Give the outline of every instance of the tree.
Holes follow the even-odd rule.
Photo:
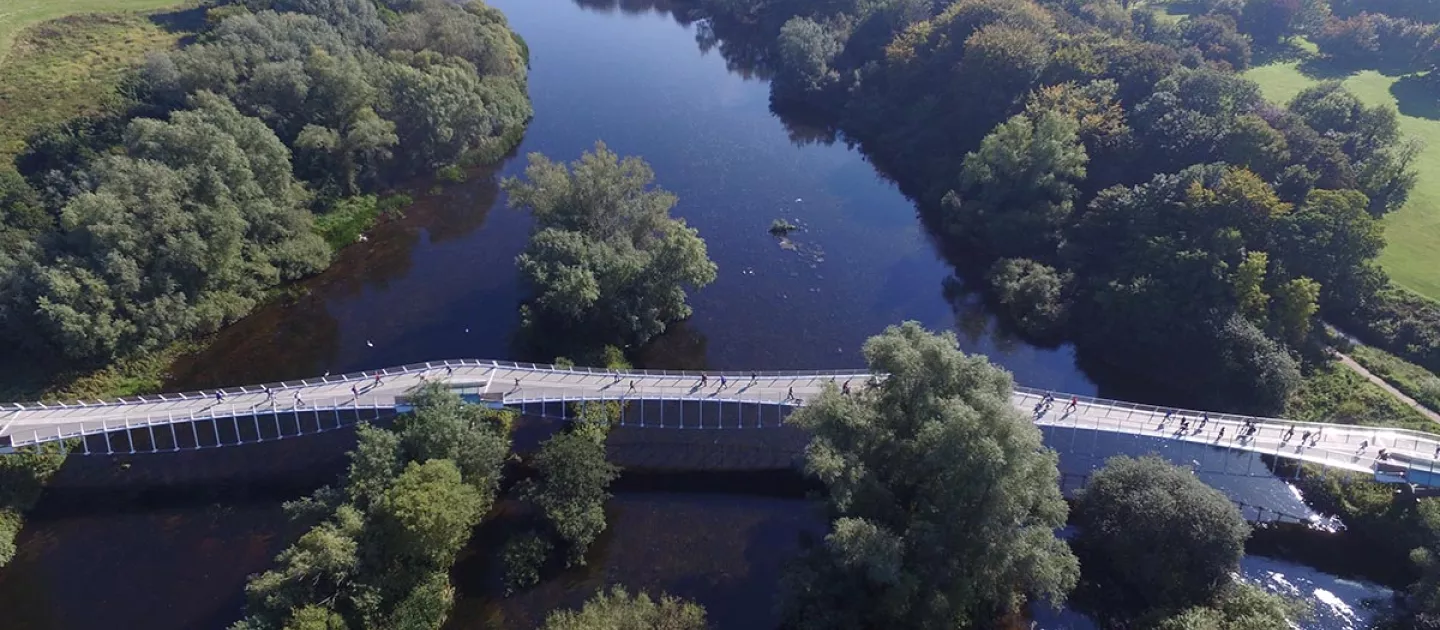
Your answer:
[[[1240,30],[1248,35],[1261,45],[1272,45],[1294,32],[1301,18],[1302,5],[1301,0],[1246,0],[1238,25]]]
[[[281,630],[347,630],[348,626],[341,615],[321,606],[310,605],[296,609]]]
[[[307,532],[293,545],[276,557],[277,567],[250,579],[246,585],[247,607],[247,621],[253,628],[277,627],[285,620],[313,603],[333,600],[348,589],[360,570],[359,546],[364,527],[364,517],[359,511],[343,506],[330,519]]]
[[[521,486],[520,495],[539,506],[550,526],[565,544],[567,553],[567,565],[584,564],[584,555],[590,545],[605,528],[604,502],[609,499],[608,486],[619,475],[619,469],[607,461],[603,437],[578,430],[560,433],[544,442],[532,461],[539,475]]]
[[[788,571],[782,585],[783,620],[797,628],[873,627],[950,628],[994,619],[997,612],[1014,611],[1028,596],[1058,604],[1078,577],[1075,558],[1053,532],[1065,522],[1066,507],[1057,487],[1056,454],[1042,446],[1040,431],[1010,404],[1012,378],[982,358],[960,353],[953,334],[932,335],[911,321],[866,341],[864,352],[871,371],[889,375],[872,390],[846,397],[832,387],[789,418],[813,436],[806,450],[806,471],[824,483],[835,522],[824,545],[806,551]]]
[[[1071,543],[1084,569],[1082,588],[1083,598],[1108,623],[1161,619],[1194,606],[1204,606],[1215,600],[1229,586],[1238,567],[1250,529],[1233,503],[1222,493],[1205,485],[1191,472],[1152,455],[1137,459],[1123,456],[1109,459],[1092,477],[1081,494],[1073,521],[1078,531]]]
[[[1003,256],[1040,257],[1054,250],[1060,239],[1060,233],[1072,211],[1077,182],[1084,178],[1087,155],[1078,137],[1078,125],[1074,118],[1046,111],[1033,118],[1019,114],[998,127],[985,138],[978,151],[967,154],[958,187],[944,198],[946,218],[952,230],[967,237],[976,246]]]
[[[777,41],[778,69],[775,80],[775,89],[777,93],[799,96],[821,91],[840,79],[832,66],[833,59],[842,51],[842,46],[834,34],[818,23],[806,17],[796,17],[786,22]]]
[[[448,568],[482,516],[484,504],[478,490],[462,482],[459,469],[450,460],[430,460],[423,463],[411,462],[375,505],[377,524],[384,537],[384,556],[391,565],[423,567],[433,570]]]
[[[1279,336],[1298,348],[1310,334],[1312,319],[1319,309],[1318,302],[1321,289],[1320,284],[1308,278],[1301,277],[1288,280],[1276,289],[1274,299],[1275,322]]]
[[[1010,315],[1026,333],[1039,338],[1052,338],[1062,331],[1068,316],[1068,302],[1064,294],[1070,278],[1049,266],[1026,259],[1000,259],[992,266],[988,275],[988,279],[1000,303],[1008,309]]]
[[[1265,630],[1276,628],[1293,627],[1293,621],[1305,617],[1309,612],[1303,604],[1266,591],[1261,587],[1246,583],[1233,581],[1217,596],[1217,600],[1208,605],[1191,607],[1158,623],[1157,630]]]
[[[601,590],[588,600],[579,611],[554,611],[547,616],[542,630],[589,630],[601,628],[608,630],[704,630],[708,627],[704,608],[689,601],[662,594],[657,601],[642,591],[631,596],[623,587],[616,585],[608,592]]]
[[[639,344],[663,332],[668,324],[690,316],[685,289],[703,287],[713,281],[717,272],[697,231],[668,215],[677,198],[662,189],[652,188],[654,173],[641,158],[621,159],[599,142],[593,152],[588,152],[568,167],[532,153],[524,180],[510,178],[503,183],[511,207],[529,209],[535,217],[535,230],[526,251],[516,261],[522,273],[537,292],[529,307],[536,320],[531,324],[554,323],[595,331],[601,338]]]
[[[1367,210],[1368,201],[1363,194],[1353,190],[1313,190],[1294,212],[1282,218],[1275,232],[1276,251],[1292,274],[1312,278],[1320,283],[1325,301],[1341,305],[1353,305],[1368,297],[1366,275],[1384,245],[1383,228]]]
[[[37,330],[45,342],[68,357],[84,361],[106,360],[134,350],[147,350],[193,334],[209,332],[246,314],[271,286],[315,272],[328,261],[329,250],[312,229],[311,216],[303,210],[304,190],[292,176],[288,150],[260,120],[243,116],[225,98],[202,92],[193,98],[194,109],[175,112],[168,121],[137,119],[126,128],[123,154],[106,157],[91,168],[95,189],[71,198],[61,210],[61,238],[42,263],[29,269],[26,288],[35,304],[32,336]]]

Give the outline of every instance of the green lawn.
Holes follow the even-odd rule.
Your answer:
[[[41,22],[75,14],[104,12],[104,13],[148,11],[179,5],[178,0],[0,0],[0,62],[4,61],[14,44],[19,33],[28,26]]]
[[[1440,120],[1402,114],[1399,122],[1404,136],[1425,143],[1415,165],[1421,176],[1407,204],[1384,219],[1387,245],[1380,258],[1380,263],[1396,284],[1432,299],[1440,300],[1440,178],[1435,175],[1440,169]],[[1303,73],[1298,61],[1284,61],[1254,68],[1246,72],[1246,76],[1257,82],[1270,100],[1283,103],[1305,88],[1320,81]],[[1366,103],[1399,106],[1393,87],[1401,79],[1366,69],[1349,75],[1343,79],[1344,85]],[[1433,111],[1437,107],[1432,103],[1406,103],[1402,111]]]

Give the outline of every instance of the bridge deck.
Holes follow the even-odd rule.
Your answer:
[[[428,380],[441,381],[511,406],[589,400],[708,401],[723,404],[798,405],[819,394],[826,385],[847,383],[858,392],[870,376],[860,371],[765,373],[707,373],[703,386],[700,373],[563,369],[528,364],[467,360],[423,364],[303,381],[226,389],[218,399],[214,391],[156,395],[119,400],[65,403],[15,403],[0,405],[0,445],[24,446],[123,430],[279,413],[343,410],[374,411],[393,409],[404,393]],[[1199,427],[1201,412],[1177,409],[1167,422],[1168,409],[1079,396],[1075,411],[1067,410],[1070,395],[1057,393],[1053,407],[1035,418],[1040,425],[1151,436],[1281,456],[1359,472],[1371,472],[1380,449],[1387,449],[1393,463],[1408,467],[1426,485],[1435,485],[1440,436],[1411,431],[1332,424],[1294,423],[1285,420],[1211,414],[1203,429]],[[1013,404],[1029,415],[1044,392],[1017,387]],[[1256,422],[1259,431],[1250,439],[1240,437],[1246,421]],[[1180,417],[1190,418],[1190,431],[1180,431]],[[777,426],[778,420],[767,425],[761,413],[754,427]],[[1301,441],[1308,430],[1312,440]]]

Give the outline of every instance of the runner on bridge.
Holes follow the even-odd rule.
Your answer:
[[[1074,411],[1078,408],[1078,397],[1073,395],[1067,408],[1067,413]]]
[[[636,391],[636,383],[633,379],[629,382],[628,393],[632,393]]]

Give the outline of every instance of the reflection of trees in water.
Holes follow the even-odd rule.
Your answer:
[[[338,321],[327,311],[324,298],[308,295],[294,301],[269,304],[218,333],[201,351],[181,358],[172,365],[166,390],[186,390],[311,377],[324,372],[339,349],[340,328]]]
[[[576,5],[585,9],[600,12],[613,13],[617,10],[628,15],[637,15],[649,12],[654,12],[658,14],[676,16],[679,21],[676,11],[682,11],[676,2],[669,0],[574,0]]]
[[[402,218],[379,225],[367,234],[367,242],[342,249],[330,267],[320,274],[289,287],[286,296],[265,305],[238,322],[220,331],[197,353],[180,358],[172,368],[167,388],[191,389],[309,377],[326,372],[339,354],[340,324],[326,306],[332,301],[353,298],[367,292],[385,292],[395,280],[407,277],[413,269],[414,250],[426,232],[432,244],[464,237],[483,225],[499,194],[497,175],[500,165],[480,170],[467,184],[454,186],[437,195],[419,196]],[[421,180],[415,187],[422,190],[431,183]]]
[[[688,321],[683,321],[668,325],[666,332],[652,340],[638,351],[639,364],[650,369],[694,370],[705,369],[708,344],[707,337]]]

